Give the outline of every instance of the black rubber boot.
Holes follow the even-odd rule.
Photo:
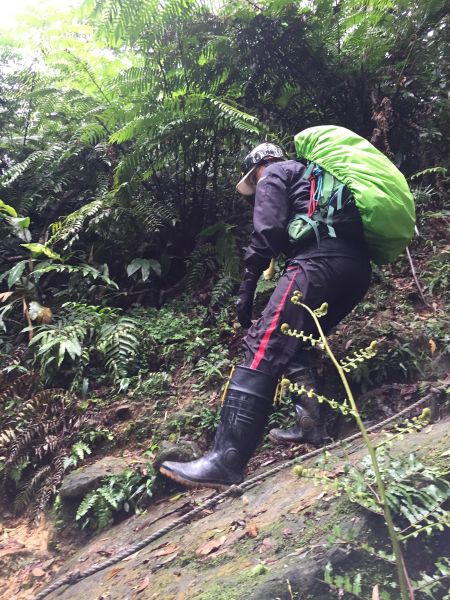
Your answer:
[[[321,407],[315,398],[308,398],[307,394],[298,395],[292,392],[292,400],[294,404],[296,415],[296,425],[288,429],[274,428],[269,433],[269,437],[273,442],[282,444],[301,443],[309,443],[317,446],[321,446],[326,436],[324,421],[321,412]],[[286,377],[295,383],[302,384],[308,389],[314,389],[316,393],[320,393],[320,384],[314,364],[314,355],[304,351],[296,358],[305,364],[299,365],[294,365],[286,370]]]
[[[321,446],[326,436],[323,424],[319,414],[319,405],[314,399],[313,402],[317,406],[310,405],[309,409],[305,407],[304,401],[296,401],[295,406],[297,424],[291,428],[285,429],[278,428],[272,429],[269,433],[269,437],[273,442],[282,444],[301,443],[309,443],[316,446]]]
[[[277,380],[266,373],[244,367],[236,367],[229,384],[221,414],[221,419],[212,450],[202,458],[186,463],[166,461],[160,466],[160,472],[172,479],[184,485],[209,487],[221,490],[233,484],[238,484],[243,481],[245,468],[261,439],[272,407],[272,402],[276,387]]]

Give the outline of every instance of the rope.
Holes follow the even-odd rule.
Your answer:
[[[342,440],[337,441],[316,449],[303,455],[288,460],[247,480],[239,485],[232,485],[224,491],[213,496],[194,509],[162,528],[138,542],[121,550],[113,556],[103,562],[94,564],[83,572],[77,570],[72,571],[51,583],[48,587],[40,591],[34,600],[41,600],[54,591],[65,585],[71,585],[113,565],[132,555],[176,528],[190,521],[196,516],[225,499],[243,494],[246,490],[258,484],[267,478],[294,464],[314,457],[325,451],[331,450],[360,438],[362,433],[358,432]],[[445,390],[448,384],[445,384],[432,389],[431,393],[392,416],[368,428],[367,433],[375,431],[400,418],[430,400],[435,394]]]

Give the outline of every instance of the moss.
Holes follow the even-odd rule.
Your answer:
[[[263,564],[259,564],[241,571],[240,575],[232,579],[226,579],[226,586],[222,583],[219,584],[215,583],[196,596],[192,596],[192,600],[241,600],[249,596],[251,591],[264,580],[265,577],[270,574],[270,570]]]

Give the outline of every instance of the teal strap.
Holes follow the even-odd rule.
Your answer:
[[[332,224],[333,224],[334,207],[330,204],[328,208],[327,219],[327,226],[330,237],[335,238],[336,238],[336,233],[334,228]]]
[[[342,207],[342,197],[344,188],[344,184],[343,184],[339,186],[337,193],[337,210],[340,210]]]
[[[301,219],[308,223],[312,228],[316,237],[317,245],[320,246],[320,238],[319,234],[318,225],[316,221],[305,215],[298,215],[297,219],[298,218]]]
[[[331,197],[333,192],[334,182],[334,178],[329,172],[325,171],[323,175],[323,183],[322,194],[324,202],[324,205],[328,203]]]
[[[303,176],[303,179],[308,179],[310,176],[312,172],[315,167],[315,163],[313,162],[311,162],[308,166]]]

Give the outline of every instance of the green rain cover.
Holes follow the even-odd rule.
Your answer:
[[[330,173],[341,182],[346,184],[353,194],[362,219],[366,239],[372,259],[376,264],[385,264],[395,259],[405,248],[413,236],[415,223],[415,210],[413,198],[406,181],[402,174],[389,159],[364,138],[343,127],[328,125],[308,128],[297,134],[294,139],[298,157],[314,162]]]

